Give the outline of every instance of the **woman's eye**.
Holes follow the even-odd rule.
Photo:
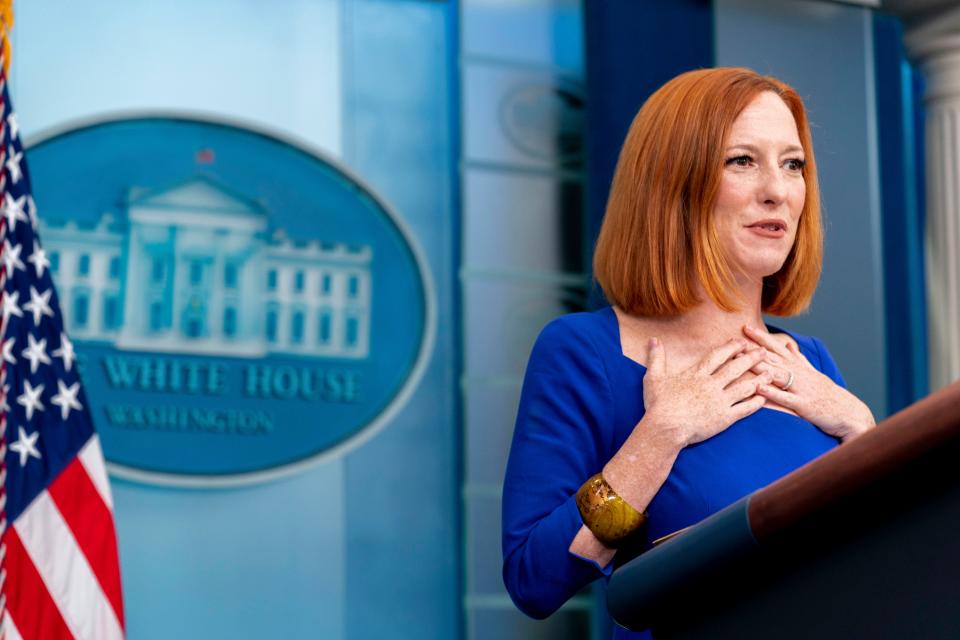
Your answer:
[[[745,167],[749,166],[753,159],[747,155],[741,155],[743,156],[738,156],[728,159],[725,164],[728,166],[734,165],[740,167]]]
[[[786,166],[789,170],[794,171],[801,171],[805,166],[805,161],[801,159],[791,159],[786,161]]]

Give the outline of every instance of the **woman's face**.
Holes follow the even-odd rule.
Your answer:
[[[775,93],[763,91],[740,114],[734,122],[724,148],[724,164],[714,211],[714,220],[719,238],[733,266],[750,279],[761,279],[780,270],[792,248],[805,198],[805,185],[803,171],[805,156],[798,136],[796,123],[787,105]]]

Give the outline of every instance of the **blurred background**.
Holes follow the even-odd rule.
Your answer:
[[[411,294],[410,305],[425,305],[423,352],[409,391],[368,435],[281,471],[234,483],[159,481],[114,464],[112,477],[129,638],[468,638],[604,638],[607,623],[598,586],[576,597],[547,621],[527,620],[511,604],[500,579],[500,490],[523,371],[534,337],[553,316],[602,304],[590,277],[590,257],[620,143],[637,108],[661,83],[686,70],[712,66],[747,66],[792,83],[808,104],[827,224],[823,281],[809,313],[775,323],[825,340],[851,388],[881,419],[960,375],[960,6],[955,0],[834,2],[823,0],[306,0],[19,1],[10,84],[23,137],[35,146],[66,130],[121,118],[163,116],[227,123],[302,148],[365,187],[399,220],[420,261],[426,294]],[[44,207],[60,188],[38,174],[34,184],[43,235]],[[102,415],[94,415],[109,463],[118,450]],[[366,356],[374,368],[391,328],[383,326]],[[190,435],[179,434],[176,447],[191,447]],[[374,307],[370,313],[389,319],[392,310]],[[198,174],[214,157],[197,156]]]

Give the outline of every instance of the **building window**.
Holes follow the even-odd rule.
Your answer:
[[[318,333],[318,340],[320,344],[325,344],[329,343],[331,334],[331,315],[329,310],[321,310],[319,318]]]
[[[112,295],[106,295],[103,300],[103,326],[104,330],[111,331],[120,327],[119,306],[119,301],[117,297]]]
[[[164,279],[164,261],[160,258],[153,258],[151,265],[151,281],[154,283],[162,283]]]
[[[202,262],[198,260],[193,260],[190,262],[189,275],[190,284],[194,286],[202,284],[203,278],[203,268],[204,266]]]
[[[355,275],[350,275],[348,282],[348,295],[351,299],[357,297],[359,289],[359,278]]]
[[[266,337],[269,342],[276,342],[277,338],[278,311],[274,308],[268,308],[266,316]]]
[[[82,276],[88,275],[90,270],[90,256],[87,254],[80,254],[78,262],[78,274]]]
[[[86,293],[78,292],[74,294],[73,307],[73,326],[77,328],[86,327],[88,321],[89,299]]]
[[[109,268],[109,274],[110,278],[115,279],[119,279],[120,277],[121,264],[119,256],[114,256],[110,259]]]
[[[301,311],[296,311],[292,314],[291,323],[291,342],[297,344],[301,343],[303,339],[304,325],[304,313]]]
[[[224,311],[223,324],[223,332],[226,337],[234,337],[236,334],[236,309],[233,307],[226,307]]]
[[[278,275],[276,269],[272,269],[267,272],[267,289],[270,291],[274,291],[277,289]]]
[[[203,337],[206,333],[206,317],[205,297],[198,293],[194,293],[191,297],[181,319],[182,330],[185,336],[189,338],[198,338]]]
[[[357,345],[359,324],[358,319],[354,317],[348,317],[346,321],[346,334],[345,339],[347,347],[353,347]]]
[[[305,275],[302,270],[298,270],[295,274],[295,292],[299,293],[303,292],[304,288],[305,279]]]
[[[59,252],[54,251],[49,254],[48,257],[50,264],[49,268],[51,272],[56,273],[59,269],[60,256]]]
[[[161,301],[154,301],[150,306],[150,330],[154,332],[160,331],[163,327],[163,305]]]
[[[201,318],[191,314],[187,319],[185,330],[186,337],[191,338],[198,338],[202,336],[203,330],[203,324]]]
[[[332,276],[328,273],[323,273],[321,280],[321,293],[326,295],[330,294],[332,287]]]
[[[237,284],[238,269],[236,264],[230,263],[226,263],[224,271],[224,287],[227,288],[232,289],[236,288]]]

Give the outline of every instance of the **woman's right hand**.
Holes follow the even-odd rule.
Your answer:
[[[764,405],[765,398],[756,394],[758,386],[771,383],[771,373],[753,374],[749,370],[765,359],[766,351],[763,347],[747,349],[747,340],[734,339],[713,349],[697,364],[683,371],[667,374],[665,350],[661,341],[652,337],[648,345],[647,372],[643,379],[644,405],[646,409],[644,419],[652,422],[655,427],[672,433],[682,448],[703,441],[723,431],[736,421],[755,412]]]

